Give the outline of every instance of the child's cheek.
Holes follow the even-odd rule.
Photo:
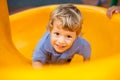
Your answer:
[[[53,36],[52,39],[52,41],[57,41],[57,37]]]
[[[66,42],[69,46],[70,45],[72,44],[72,40],[66,40]]]

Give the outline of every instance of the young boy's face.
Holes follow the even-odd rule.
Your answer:
[[[62,29],[62,22],[59,20],[55,20],[53,23],[53,28],[50,32],[51,38],[51,43],[53,47],[58,53],[62,53],[67,50],[71,47],[76,38],[77,37],[76,32],[73,32]]]

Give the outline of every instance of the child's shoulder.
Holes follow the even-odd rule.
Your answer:
[[[86,45],[84,44],[89,45],[90,45],[88,41],[84,38],[82,37],[78,37],[76,40],[76,44]]]
[[[40,47],[43,47],[46,42],[46,45],[49,41],[50,32],[49,34],[49,32],[45,32],[44,34],[40,39],[38,43],[39,48]]]
[[[81,42],[85,43],[83,42],[88,42],[85,38],[81,37],[79,37],[78,36],[77,41]]]
[[[49,39],[50,33],[47,31],[47,33],[46,31],[41,39],[41,40],[45,41],[48,37]]]

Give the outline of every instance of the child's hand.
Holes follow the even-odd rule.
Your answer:
[[[41,69],[42,67],[42,63],[38,61],[33,61],[32,63],[32,67],[35,69]]]
[[[109,18],[111,18],[114,13],[120,13],[120,6],[113,6],[107,9],[107,13],[106,13]]]

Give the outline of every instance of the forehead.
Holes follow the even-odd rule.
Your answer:
[[[53,27],[52,31],[56,31],[62,33],[62,34],[66,34],[69,35],[67,34],[72,35],[76,35],[76,32],[63,29],[63,27],[61,26],[63,26],[61,21],[59,20],[55,20],[53,23]]]

